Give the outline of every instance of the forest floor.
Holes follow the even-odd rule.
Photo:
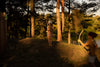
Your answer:
[[[53,46],[51,47],[48,46],[48,42],[47,40],[43,40],[28,38],[24,38],[26,39],[18,40],[9,40],[8,43],[6,51],[1,55],[0,56],[0,67],[88,67],[88,53],[82,46],[78,45],[73,45],[75,44],[68,45],[67,43],[61,42],[59,43],[55,41],[54,43],[53,41]],[[99,60],[100,60],[100,50],[99,47],[96,53]]]

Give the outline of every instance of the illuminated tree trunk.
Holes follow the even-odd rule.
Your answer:
[[[57,19],[57,41],[61,41],[62,39],[61,29],[60,16],[60,12],[59,14],[60,10],[59,11],[60,4],[60,0],[57,0],[57,5],[56,9]]]
[[[71,44],[71,26],[70,19],[70,15],[69,13],[69,18],[68,29],[68,44]]]
[[[62,34],[64,31],[64,21],[65,23],[64,18],[64,0],[62,0]]]
[[[34,27],[34,13],[35,9],[34,11],[35,4],[34,6],[34,0],[32,0],[30,1],[31,13],[31,37],[35,38],[34,37],[34,32],[35,34]]]
[[[35,33],[34,28],[34,16],[31,16],[31,37],[35,38],[34,37],[34,31]]]
[[[70,0],[69,1],[69,10],[68,15],[69,13],[68,18],[69,16],[68,22],[69,20],[68,25],[68,44],[71,44],[71,28],[70,17]]]

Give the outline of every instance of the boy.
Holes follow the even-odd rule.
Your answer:
[[[96,48],[98,47],[94,39],[96,36],[97,38],[97,34],[93,32],[89,32],[88,35],[88,41],[85,43],[84,43],[80,40],[77,41],[82,44],[83,47],[88,46],[89,48],[89,61],[90,67],[97,67],[95,65],[95,61],[96,57],[95,52]]]

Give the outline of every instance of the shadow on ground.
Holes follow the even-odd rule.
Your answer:
[[[67,58],[65,62],[65,59],[61,58],[56,48],[56,46],[52,47],[49,47],[48,44],[47,40],[35,40],[31,38],[25,38],[27,39],[17,40],[9,40],[8,43],[6,51],[0,56],[0,67],[74,67],[73,64],[69,63],[68,60]],[[54,42],[54,46],[55,45],[58,43]]]

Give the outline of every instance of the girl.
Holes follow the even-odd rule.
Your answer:
[[[53,33],[52,34],[53,30],[52,21],[48,20],[50,21],[47,23],[47,35],[49,46],[52,46],[52,39],[53,35],[52,37]]]

